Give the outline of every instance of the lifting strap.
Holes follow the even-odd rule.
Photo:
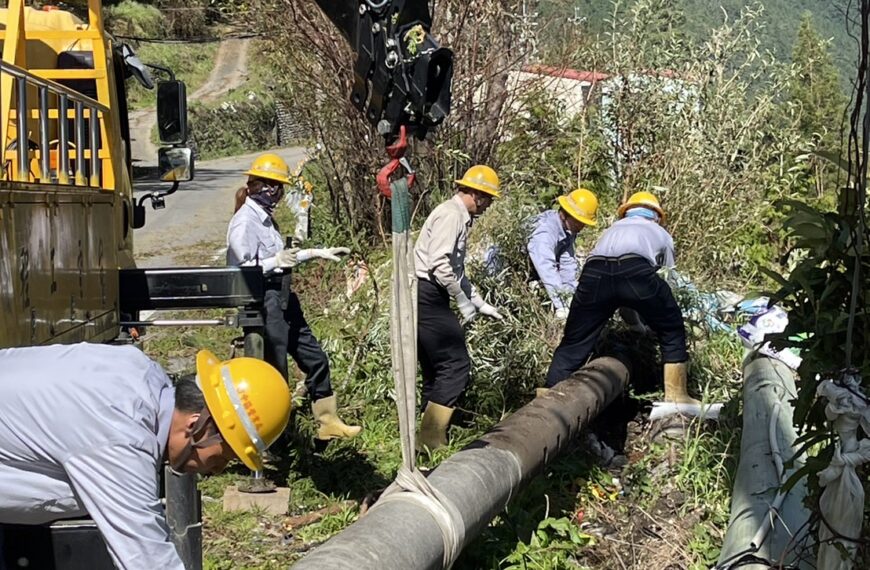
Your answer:
[[[414,181],[414,174],[404,157],[407,144],[404,127],[401,127],[398,142],[386,149],[392,161],[379,172],[377,178],[379,190],[391,200],[393,260],[390,327],[392,364],[398,413],[402,460],[395,482],[387,488],[373,508],[395,500],[411,501],[426,510],[439,525],[444,543],[443,568],[449,568],[457,557],[464,541],[465,529],[460,513],[450,501],[434,488],[417,468],[415,447],[417,342],[416,335],[416,280],[413,255],[414,243],[411,233],[411,205],[410,188]],[[401,163],[407,174],[395,180],[389,181]]]

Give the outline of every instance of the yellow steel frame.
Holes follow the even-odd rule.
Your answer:
[[[119,121],[113,115],[118,108],[114,74],[111,63],[111,46],[106,37],[101,12],[101,0],[88,0],[88,27],[82,30],[27,30],[25,18],[25,0],[8,0],[6,30],[0,30],[0,39],[4,41],[2,57],[3,61],[25,70],[43,79],[52,80],[86,79],[96,81],[97,101],[110,110],[100,115],[101,147],[98,154],[102,162],[102,174],[99,185],[102,190],[117,190],[119,183],[122,191],[130,192],[130,182],[125,166],[123,144],[120,133]],[[93,48],[94,69],[30,69],[26,57],[26,45],[28,41],[51,40],[78,40],[89,39]],[[16,109],[14,94],[15,79],[7,74],[0,74],[0,105],[3,149],[7,149],[10,142],[14,140]],[[29,117],[39,117],[38,108],[26,109]],[[58,110],[54,108],[49,110],[49,119],[58,119]],[[76,180],[76,185],[96,185],[93,179],[89,181]],[[14,151],[4,152],[6,159],[15,160]],[[58,172],[61,184],[65,183],[66,172]],[[18,170],[27,173],[29,168],[25,165]],[[32,180],[38,183],[48,183],[48,181]]]

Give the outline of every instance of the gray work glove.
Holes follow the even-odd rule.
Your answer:
[[[487,303],[485,303],[477,309],[482,314],[488,316],[497,320],[503,320],[503,315],[493,306]]]
[[[462,317],[462,324],[466,324],[472,320],[477,312],[476,308],[469,298],[464,293],[460,292],[455,298]]]
[[[307,249],[299,251],[298,256],[297,255],[299,263],[305,262],[317,258],[335,261],[340,261],[340,255],[346,255],[350,253],[350,249],[345,247],[333,247],[331,248],[323,248]]]
[[[276,267],[283,268],[294,268],[298,263],[298,254],[300,250],[297,248],[288,248],[278,252],[275,256]]]
[[[569,313],[569,309],[565,307],[555,309],[555,318],[560,321],[564,321],[567,320]]]

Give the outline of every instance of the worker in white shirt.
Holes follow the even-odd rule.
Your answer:
[[[422,399],[423,414],[418,441],[421,448],[435,449],[447,444],[447,430],[457,401],[469,383],[471,365],[462,325],[450,308],[450,299],[455,300],[464,322],[468,322],[478,313],[500,320],[504,317],[497,309],[483,300],[470,283],[465,273],[466,242],[473,220],[483,214],[495,197],[499,197],[500,183],[495,170],[483,165],[476,165],[468,169],[462,179],[456,181],[456,195],[435,208],[424,223],[415,246],[415,272],[418,279],[418,354],[423,376]]]
[[[533,266],[550,299],[557,319],[564,320],[568,317],[568,302],[577,286],[578,280],[578,264],[575,257],[575,243],[578,233],[586,226],[596,226],[598,199],[594,193],[586,189],[579,188],[566,195],[558,197],[559,210],[546,210],[535,218],[527,247]]]
[[[248,171],[247,191],[236,193],[237,201],[244,195],[244,201],[230,220],[227,237],[227,265],[260,265],[266,277],[266,288],[264,302],[264,359],[277,368],[285,379],[289,379],[288,353],[306,376],[305,381],[313,412],[319,424],[317,438],[321,440],[352,437],[358,434],[362,428],[345,424],[338,414],[336,397],[332,388],[328,358],[305,319],[298,296],[290,289],[288,280],[291,269],[300,263],[318,258],[340,262],[340,256],[349,253],[349,249],[340,247],[316,249],[285,248],[284,240],[273,217],[274,210],[284,194],[284,185],[289,183],[290,170],[285,161],[275,154],[268,153],[257,157]]]
[[[116,566],[126,570],[149,568],[185,570],[171,539],[159,493],[159,470],[165,461],[177,472],[209,474],[221,472],[229,460],[237,458],[254,471],[263,470],[262,455],[288,425],[292,398],[285,382],[273,367],[257,359],[239,358],[223,362],[205,349],[197,355],[196,377],[183,378],[174,386],[160,366],[134,347],[83,343],[0,349],[0,524],[44,524],[58,519],[90,516],[101,533]]]
[[[604,325],[619,307],[633,309],[657,335],[664,364],[665,401],[677,403],[698,404],[687,392],[687,354],[685,329],[681,311],[667,283],[656,273],[659,268],[673,268],[675,261],[674,243],[672,237],[662,226],[665,214],[657,198],[649,192],[636,192],[618,210],[618,220],[602,234],[585,263],[570,309],[561,343],[554,353],[547,375],[546,388],[551,388],[568,377],[586,362]]]

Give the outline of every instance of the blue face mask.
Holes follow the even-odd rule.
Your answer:
[[[627,211],[625,215],[626,218],[642,218],[651,220],[657,223],[660,221],[660,217],[657,212],[651,210],[644,207],[635,207]]]

